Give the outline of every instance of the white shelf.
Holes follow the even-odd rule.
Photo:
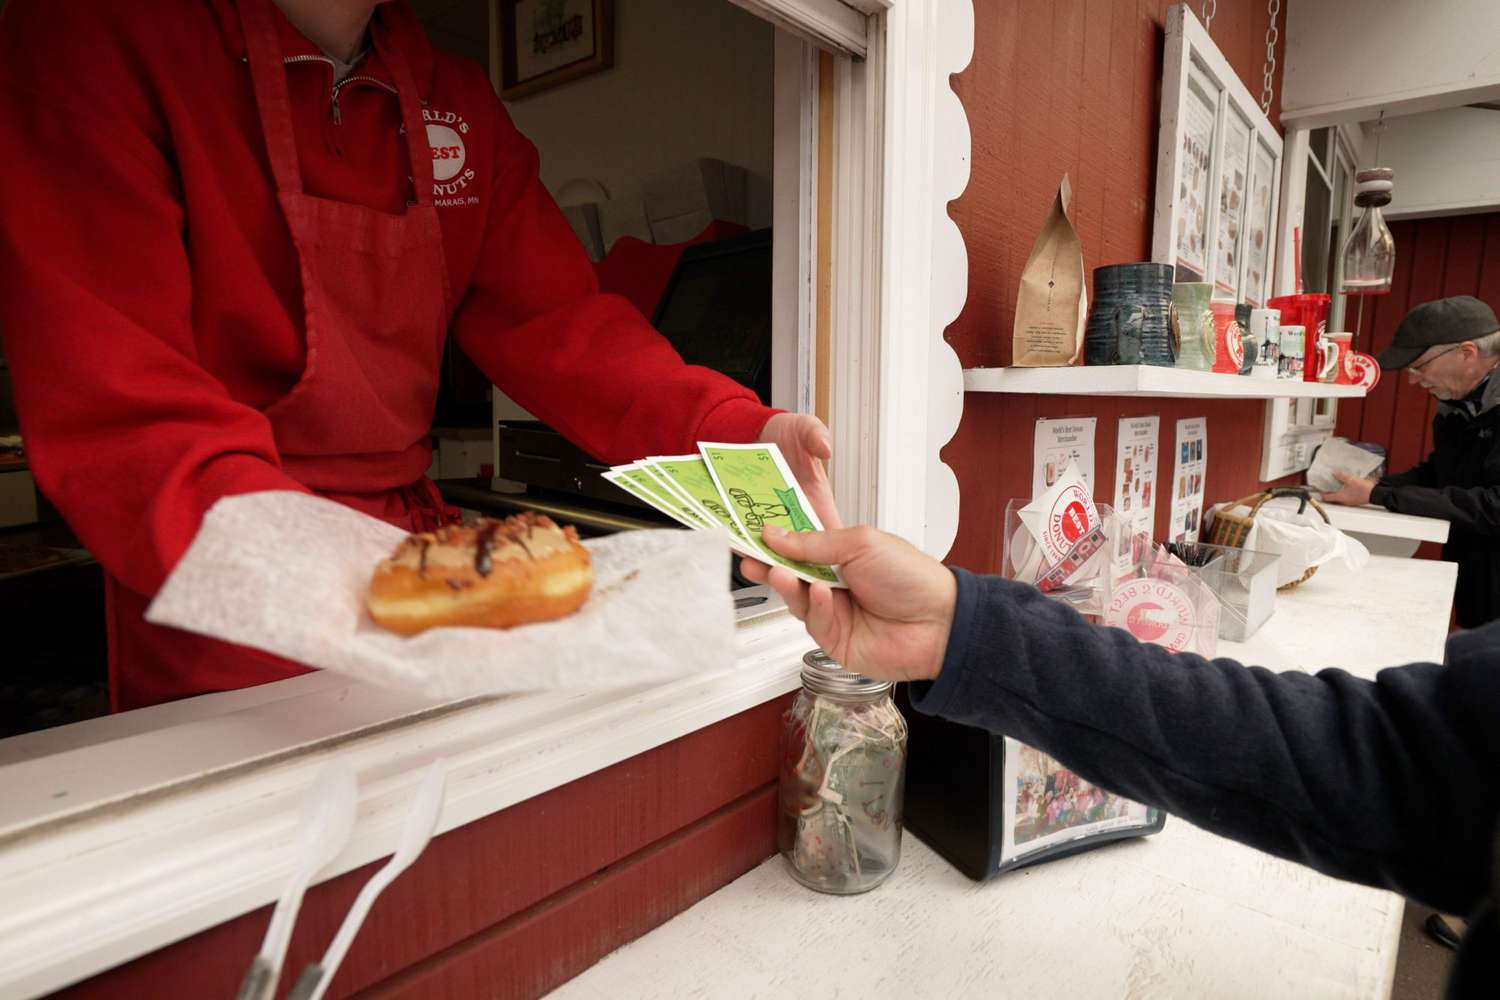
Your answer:
[[[1047,368],[971,368],[964,371],[965,391],[1034,394],[1185,397],[1190,398],[1358,398],[1366,395],[1361,387],[1288,380],[1277,380],[1145,365],[1129,366],[1082,366]]]
[[[1324,506],[1334,526],[1345,532],[1431,542],[1444,543],[1449,539],[1450,522],[1434,518],[1396,513],[1375,506],[1352,507],[1330,504]]]

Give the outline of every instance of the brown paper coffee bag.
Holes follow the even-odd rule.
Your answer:
[[[1087,310],[1087,296],[1081,243],[1068,215],[1071,198],[1069,179],[1064,175],[1050,213],[1034,245],[1021,278],[1013,331],[1013,366],[1024,367],[1066,366],[1080,363],[1083,350]]]

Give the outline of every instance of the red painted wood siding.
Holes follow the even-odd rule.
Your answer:
[[[787,697],[778,699],[443,835],[378,900],[328,995],[523,998],[541,995],[774,854],[778,743]],[[102,998],[233,997],[245,968],[258,949],[272,911],[269,905],[95,977],[57,995],[71,999]],[[283,994],[306,964],[320,957],[359,890],[384,859],[311,888],[299,914],[282,983]]]
[[[1432,299],[1458,295],[1474,295],[1500,311],[1500,212],[1395,222],[1390,224],[1397,250],[1397,263],[1390,295],[1368,298],[1356,337],[1357,349],[1374,353],[1389,345],[1401,319],[1411,307]],[[1401,472],[1423,459],[1432,447],[1431,426],[1437,402],[1400,372],[1388,372],[1366,400],[1340,402],[1337,432],[1351,439],[1379,443],[1387,449],[1389,469]],[[1350,328],[1356,325],[1357,306],[1352,303],[1348,311]]]
[[[965,367],[1006,365],[1011,359],[1011,333],[1019,275],[1064,172],[1070,174],[1075,198],[1073,212],[1088,271],[1101,264],[1147,260],[1150,250],[1166,0],[1092,0],[1043,4],[976,0],[976,59],[954,83],[968,113],[973,137],[972,182],[950,211],[965,237],[969,258],[969,293],[965,311],[946,333]],[[949,559],[979,572],[998,568],[1000,527],[1006,499],[1029,494],[1033,427],[1036,417],[1098,416],[1096,494],[1112,497],[1114,450],[1118,416],[1160,413],[1164,462],[1158,474],[1163,487],[1171,472],[1168,451],[1179,417],[1209,417],[1209,500],[1225,499],[1257,490],[1264,406],[1260,401],[1121,400],[972,393],[966,397],[964,420],[943,455],[958,475],[962,498],[959,535]],[[1254,95],[1261,91],[1268,13],[1260,0],[1221,0],[1210,34]],[[1166,533],[1166,498],[1158,503],[1158,535]],[[1276,85],[1280,94],[1280,45]]]

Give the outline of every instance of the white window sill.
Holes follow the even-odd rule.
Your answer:
[[[356,834],[325,875],[332,878],[393,851],[407,804],[426,764],[441,756],[450,766],[438,833],[453,829],[795,690],[802,654],[813,645],[799,624],[783,610],[741,625],[735,667],[656,685],[587,694],[555,692],[435,704],[319,672],[249,690],[205,697],[0,743],[0,914],[0,995],[33,995],[57,989],[274,901],[289,870],[300,797],[330,752],[337,750],[361,778]]]
[[[1334,526],[1345,532],[1394,538],[1422,542],[1447,543],[1450,531],[1449,522],[1436,518],[1396,513],[1377,506],[1352,507],[1328,504],[1325,508]]]

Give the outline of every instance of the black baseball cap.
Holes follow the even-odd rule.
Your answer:
[[[1500,330],[1500,322],[1489,305],[1471,296],[1456,296],[1423,303],[1409,311],[1399,325],[1392,343],[1377,355],[1381,369],[1390,370],[1405,368],[1430,347],[1471,341]]]

